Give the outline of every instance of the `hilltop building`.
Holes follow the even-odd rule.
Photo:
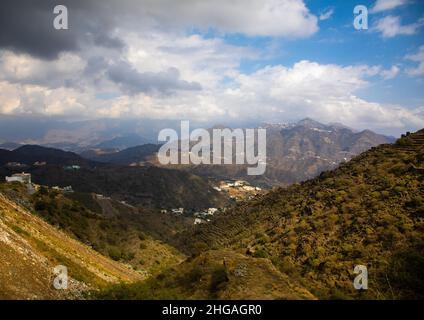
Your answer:
[[[14,174],[11,176],[10,177],[6,176],[6,182],[10,183],[11,182],[19,182],[25,184],[31,184],[31,174],[22,172],[23,173]]]

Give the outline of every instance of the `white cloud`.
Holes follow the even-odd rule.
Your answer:
[[[20,104],[20,97],[17,86],[1,80],[0,85],[0,102],[1,100],[0,109],[1,113],[8,114],[12,114],[16,112]]]
[[[341,122],[356,128],[383,129],[387,132],[400,131],[424,125],[423,113],[398,106],[385,105],[361,99],[357,94],[358,90],[371,85],[370,80],[378,75],[388,80],[399,72],[397,65],[385,70],[378,66],[359,65],[355,66],[342,66],[303,60],[291,66],[278,65],[263,67],[250,75],[240,72],[241,59],[257,59],[259,55],[256,49],[231,45],[218,38],[206,39],[198,35],[188,35],[156,31],[129,33],[122,30],[117,33],[127,45],[118,57],[140,73],[159,73],[172,67],[179,70],[181,79],[201,84],[201,90],[185,90],[166,95],[156,95],[149,92],[137,92],[129,96],[115,83],[104,76],[117,57],[96,49],[84,50],[80,56],[61,56],[56,60],[47,62],[8,52],[3,52],[0,62],[0,73],[3,79],[0,83],[0,113],[56,115],[90,118],[107,117],[118,117],[127,118],[140,117],[162,119],[188,119],[211,122],[252,120],[259,121],[291,121],[308,116],[324,122]],[[37,73],[53,76],[56,72],[64,78],[75,80],[74,85],[69,87],[62,81],[60,86],[51,86],[48,81],[35,82]],[[103,93],[115,93],[108,99],[97,99],[98,94]],[[418,59],[415,55],[408,58]]]
[[[405,58],[407,59],[418,63],[418,67],[414,68],[407,69],[407,73],[414,76],[417,75],[423,75],[424,73],[424,45],[421,45],[417,53],[408,55]]]
[[[7,80],[11,82],[34,84],[41,84],[56,87],[63,86],[73,81],[77,80],[80,76],[86,65],[85,61],[75,54],[67,53],[60,54],[59,58],[57,60],[47,61],[24,54],[16,54],[10,51],[0,52],[0,79]]]
[[[385,79],[387,80],[395,78],[399,73],[400,72],[400,68],[397,66],[395,65],[390,68],[391,69],[383,70],[381,72],[381,76]]]
[[[255,110],[258,116],[273,119],[297,119],[307,115],[313,118],[327,122],[332,121],[341,122],[356,128],[402,128],[407,124],[424,125],[424,119],[414,114],[414,112],[398,106],[386,106],[376,103],[369,102],[356,96],[355,92],[359,89],[369,85],[365,78],[379,73],[380,68],[364,66],[344,67],[333,65],[324,65],[308,61],[300,61],[291,68],[280,66],[268,67],[260,70],[251,76],[241,75],[238,79],[240,85],[229,93],[234,97],[229,105],[235,105],[239,99],[238,117],[246,112]]]
[[[200,83],[203,88],[211,88],[219,85],[224,77],[232,77],[238,70],[241,58],[256,59],[259,55],[257,49],[253,49],[226,44],[223,40],[218,38],[206,39],[198,35],[189,35],[189,36],[155,32],[147,35],[142,35],[133,33],[122,35],[128,45],[128,49],[126,53],[126,57],[131,64],[134,65],[139,72],[159,72],[174,67],[181,71],[181,78]]]
[[[371,9],[370,11],[371,13],[375,13],[393,9],[402,5],[404,5],[408,3],[408,0],[377,0],[375,4]]]
[[[418,29],[424,25],[424,18],[422,18],[416,22],[411,24],[405,25],[401,25],[401,21],[399,16],[394,16],[390,15],[383,18],[379,19],[375,25],[374,24],[373,30],[381,33],[384,38],[389,38],[394,37],[398,35],[412,35],[417,33]]]
[[[134,10],[138,11],[147,22],[155,23],[163,28],[167,26],[174,27],[195,27],[207,29],[211,28],[228,33],[242,33],[251,36],[307,37],[318,31],[317,17],[310,13],[302,0],[268,0],[264,1],[250,0],[235,0],[229,1],[225,0],[207,1],[185,0],[168,0],[162,1],[152,0],[136,1]]]
[[[320,14],[319,19],[321,21],[328,20],[332,16],[334,12],[334,8],[329,8],[329,9]]]

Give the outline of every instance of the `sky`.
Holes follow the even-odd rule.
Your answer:
[[[190,120],[210,123],[275,122],[291,122],[307,117],[326,123],[338,122],[357,129],[368,129],[392,135],[424,128],[424,0],[321,1],[315,0],[240,0],[227,1],[159,0],[84,1],[80,0],[16,0],[0,2],[0,116],[27,116],[79,120],[100,118]],[[53,9],[58,3],[68,8],[68,30],[57,30],[52,26],[55,16]],[[359,4],[368,9],[368,30],[354,29],[354,8]]]

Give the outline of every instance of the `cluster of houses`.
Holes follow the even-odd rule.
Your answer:
[[[217,208],[208,208],[207,210],[199,212],[195,212],[194,214],[195,220],[194,218],[194,223],[195,225],[207,222],[209,222],[211,217],[217,212],[220,210]]]
[[[175,215],[183,215],[184,211],[184,208],[180,208],[182,207],[178,208],[174,208],[170,210],[170,214],[171,213]],[[167,214],[168,212],[168,210],[166,209],[161,209],[161,213]]]
[[[221,183],[220,187],[218,187],[218,189],[223,190],[223,189],[236,188],[242,189],[246,191],[261,191],[261,188],[252,186],[246,181],[241,180],[238,180],[234,181],[225,181]]]
[[[252,197],[263,191],[260,187],[251,186],[247,181],[241,180],[227,180],[225,181],[221,181],[219,187],[214,187],[214,189],[220,192],[227,192],[231,199],[237,200],[241,200]]]
[[[208,208],[208,209],[201,211],[195,212],[193,213],[194,221],[194,225],[199,224],[207,222],[209,222],[211,217],[217,212],[220,210],[217,208]],[[168,214],[169,213],[178,216],[180,216],[184,214],[184,208],[174,208],[170,210],[165,209],[161,209],[160,212],[164,214]]]
[[[67,186],[62,188],[58,186],[53,186],[52,189],[59,192],[66,193],[72,193],[75,191],[72,188],[72,186]]]

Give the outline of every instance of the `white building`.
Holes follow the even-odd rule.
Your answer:
[[[236,187],[240,187],[246,184],[246,182],[242,180],[238,180],[234,182],[234,186]]]
[[[210,215],[212,215],[218,211],[218,209],[216,208],[208,208],[207,214],[208,213]]]
[[[178,215],[180,215],[184,213],[184,208],[174,208],[173,210],[172,208],[172,213]]]
[[[194,225],[196,225],[204,223],[205,221],[199,218],[195,218],[194,221]]]
[[[63,188],[63,192],[66,193],[72,193],[74,192],[72,186],[67,186]]]
[[[31,174],[27,173],[19,173],[17,174],[13,174],[12,176],[8,177],[6,177],[6,182],[18,182],[26,184],[31,184]]]

